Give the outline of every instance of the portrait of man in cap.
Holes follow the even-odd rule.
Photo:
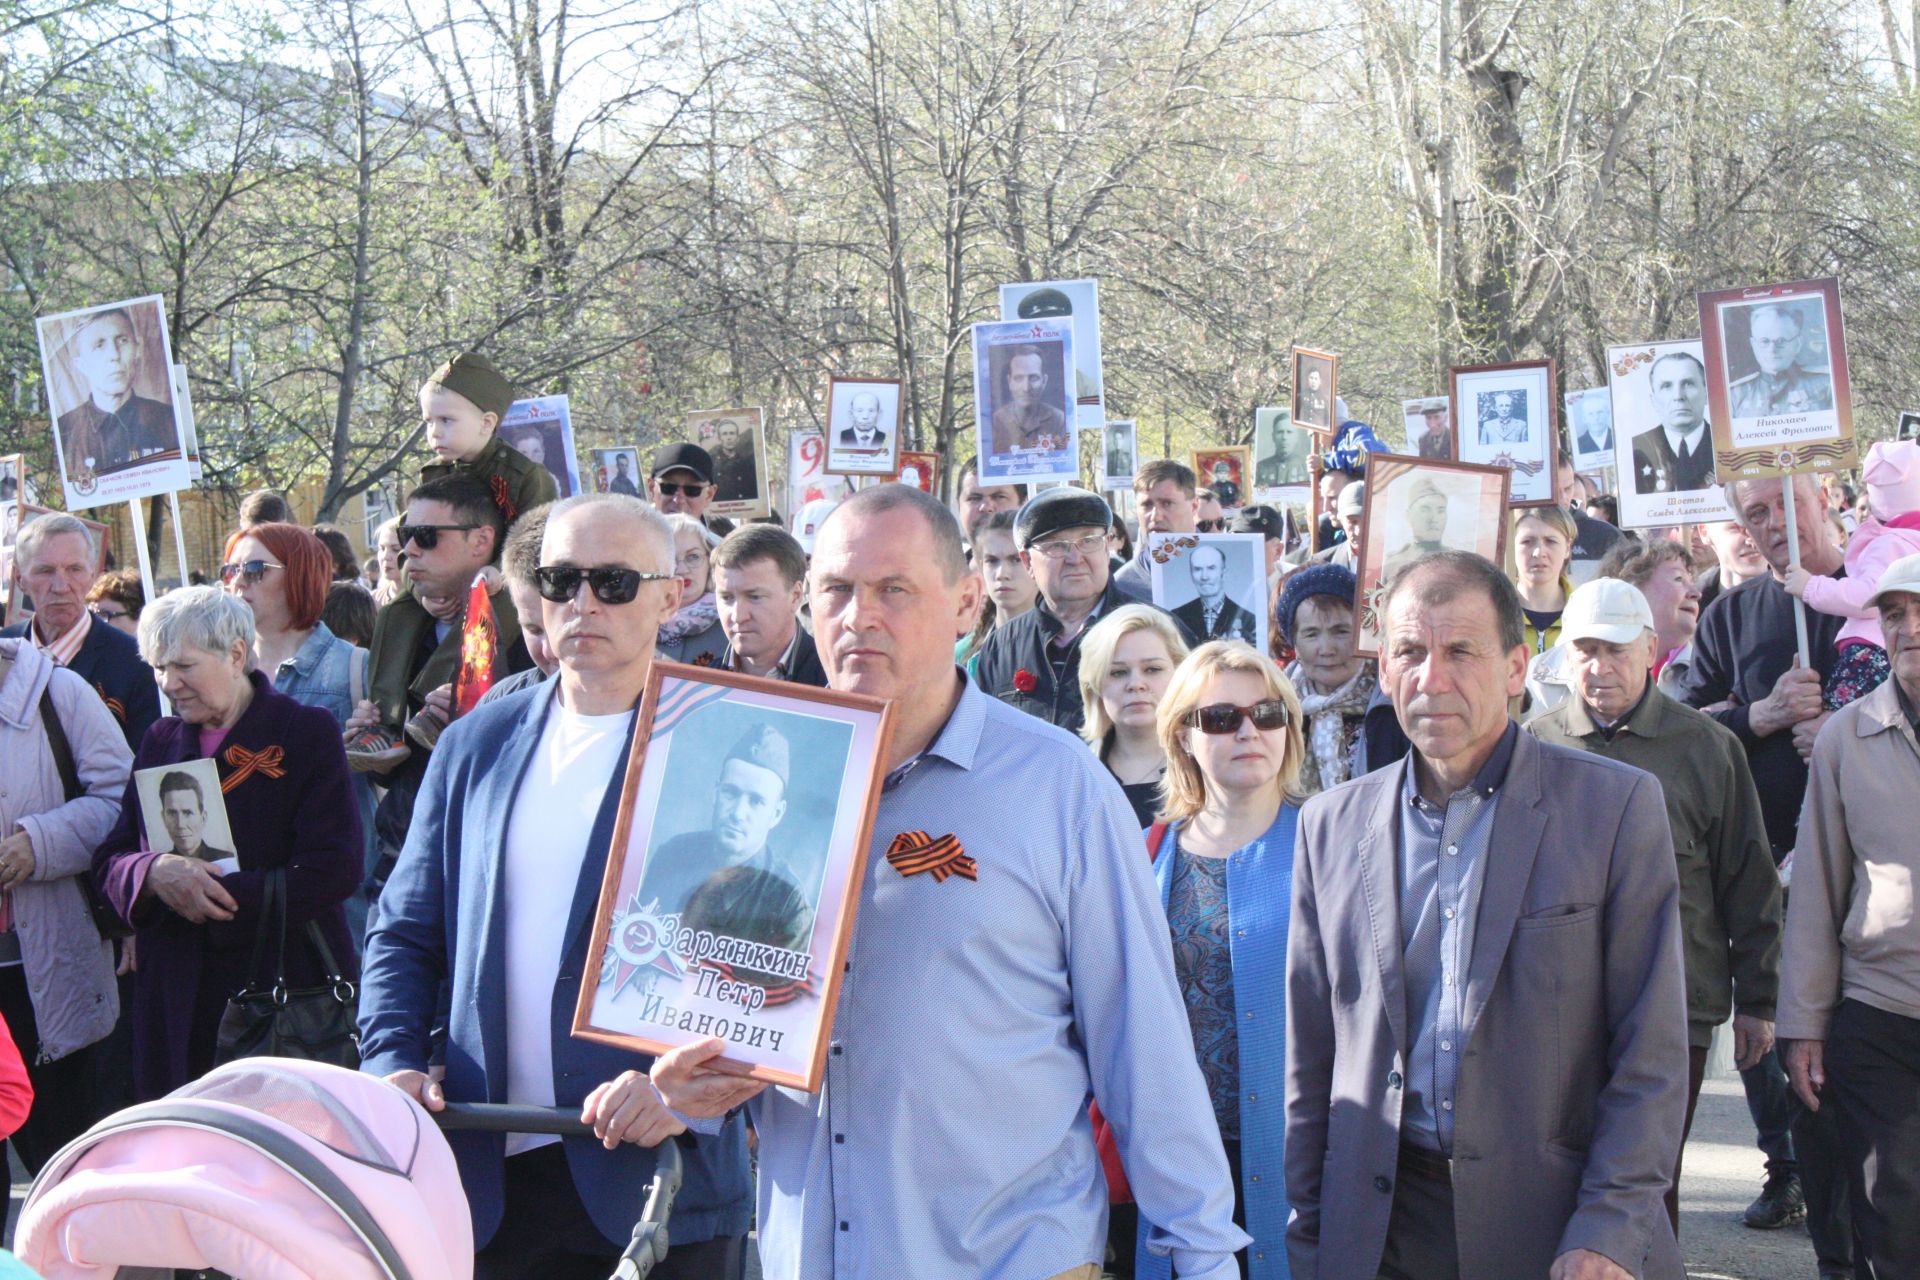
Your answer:
[[[757,921],[760,929],[770,925],[804,939],[811,925],[811,903],[820,885],[824,847],[802,852],[782,836],[781,825],[788,814],[791,750],[788,738],[772,723],[748,726],[728,752],[712,782],[707,828],[675,835],[650,853],[638,896],[660,915],[685,914],[697,905],[707,920]]]
[[[1388,581],[1403,567],[1427,555],[1446,549],[1444,538],[1449,512],[1449,497],[1430,476],[1418,475],[1407,485],[1405,515],[1410,534],[1408,540],[1387,555],[1382,568],[1381,581]]]
[[[154,361],[131,304],[104,308],[65,319],[51,362],[58,371],[50,389],[68,479],[114,472],[153,459],[182,455],[171,400],[140,394],[143,385],[168,398],[170,383],[164,369],[164,352]]]
[[[1422,458],[1451,460],[1453,454],[1447,397],[1439,396],[1403,401],[1403,417],[1410,452]]]

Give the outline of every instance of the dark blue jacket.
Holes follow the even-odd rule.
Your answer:
[[[1052,639],[1061,632],[1061,624],[1042,600],[1032,609],[993,631],[981,646],[974,679],[986,693],[1077,735],[1086,720],[1078,680],[1079,651],[1089,628],[1084,628],[1066,648],[1064,678],[1056,683],[1050,658]],[[1110,580],[1101,600],[1095,622],[1129,603],[1151,603],[1131,598],[1116,581]],[[1190,645],[1195,639],[1178,618],[1167,615]],[[1032,679],[1020,678],[1023,671]]]
[[[140,658],[137,642],[131,636],[96,618],[68,668],[94,688],[122,727],[130,749],[138,753],[145,732],[160,716],[158,691],[153,672]],[[0,639],[27,636],[30,622],[23,622],[0,631]]]
[[[551,681],[476,708],[442,733],[425,771],[406,844],[384,890],[367,942],[360,1009],[363,1070],[378,1074],[427,1069],[443,981],[452,985],[445,1051],[445,1096],[454,1102],[507,1100],[507,981],[501,884],[511,807],[537,747],[554,698]],[[648,1070],[652,1058],[570,1036],[592,919],[612,838],[629,753],[624,749],[605,794],[576,885],[550,1011],[555,1103],[578,1108],[592,1088],[628,1070]],[[747,1233],[752,1208],[743,1121],[735,1118],[715,1137],[681,1138],[687,1180],[673,1211],[672,1237],[681,1244]],[[626,1143],[611,1152],[591,1137],[562,1140],[575,1187],[594,1224],[613,1243],[628,1240],[655,1165],[654,1151]],[[471,1210],[477,1248],[493,1238],[503,1215],[504,1134],[449,1134]]]

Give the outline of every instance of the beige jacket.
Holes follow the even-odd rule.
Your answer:
[[[1920,1018],[1920,915],[1916,915],[1915,881],[1920,878],[1920,841],[1915,841],[1915,796],[1920,793],[1920,743],[1900,704],[1894,678],[1835,714],[1817,737],[1796,843],[1788,902],[1777,1034],[1784,1039],[1825,1039],[1832,1011],[1846,997],[1908,1018]]]

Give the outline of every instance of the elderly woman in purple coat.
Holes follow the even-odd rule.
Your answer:
[[[144,847],[142,805],[136,783],[128,783],[120,821],[94,856],[94,877],[113,908],[137,931],[133,1018],[135,1094],[142,1099],[159,1097],[212,1067],[219,1022],[229,996],[246,984],[269,870],[284,869],[288,932],[286,967],[289,986],[319,985],[324,965],[304,939],[306,922],[316,920],[337,961],[350,968],[354,955],[342,907],[362,878],[363,839],[339,728],[330,714],[278,694],[253,665],[254,620],[246,603],[213,587],[191,587],[164,595],[142,613],[139,646],[174,711],[148,729],[134,761],[135,771],[204,758],[215,760],[239,869]]]

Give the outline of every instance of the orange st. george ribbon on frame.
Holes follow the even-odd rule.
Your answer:
[[[955,875],[977,882],[978,875],[976,862],[965,854],[960,843],[951,833],[935,838],[922,831],[911,831],[896,835],[886,854],[887,861],[905,878],[927,871],[938,884]]]

